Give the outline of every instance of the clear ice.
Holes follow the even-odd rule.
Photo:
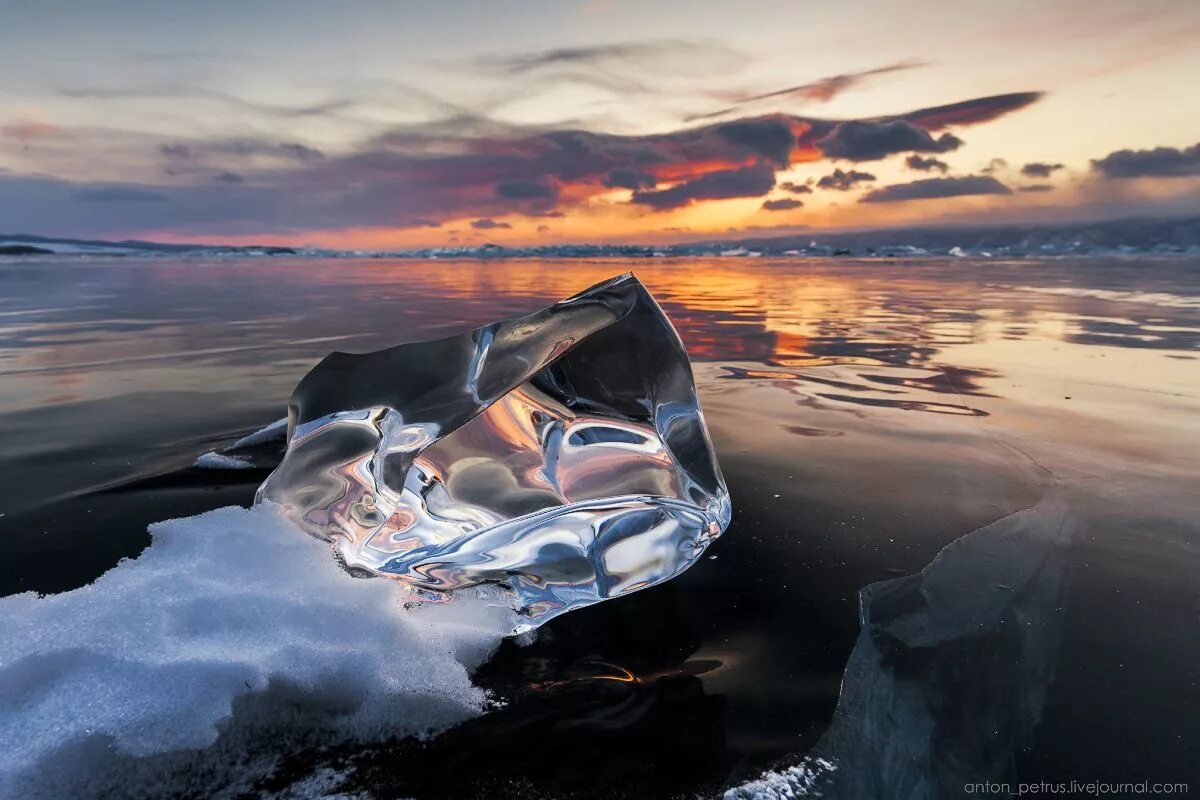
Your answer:
[[[666,316],[641,282],[626,274],[523,318],[497,322],[442,340],[407,343],[369,354],[331,353],[300,382],[290,402],[287,455],[259,490],[258,499],[275,503],[305,531],[332,543],[337,560],[354,575],[395,577],[433,597],[471,586],[496,583],[513,593],[526,630],[568,611],[661,583],[692,565],[730,522],[731,504],[700,409],[686,351]]]

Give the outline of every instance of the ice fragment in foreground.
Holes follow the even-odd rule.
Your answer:
[[[564,612],[660,583],[688,568],[729,524],[731,505],[701,413],[686,352],[667,318],[641,283],[626,274],[523,318],[498,322],[450,338],[405,344],[370,354],[331,353],[302,380],[291,398],[287,455],[259,490],[259,499],[277,503],[305,531],[331,542],[339,559],[352,574],[390,576],[427,591],[442,592],[495,582],[513,592],[530,628]]]

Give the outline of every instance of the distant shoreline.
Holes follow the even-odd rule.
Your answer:
[[[559,244],[520,246],[486,243],[477,245],[367,250],[340,250],[312,247],[171,244],[136,240],[113,241],[46,237],[28,234],[0,234],[0,255],[55,255],[255,257],[284,256],[351,258],[472,259],[536,258],[813,257],[893,258],[942,256],[1015,257],[1081,255],[1200,255],[1200,216],[1176,219],[1135,218],[1070,224],[921,227],[850,232],[808,232],[785,236],[728,238],[670,244]]]

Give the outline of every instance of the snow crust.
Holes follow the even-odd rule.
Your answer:
[[[215,452],[208,452],[198,457],[195,462],[195,466],[199,468],[217,470],[242,469],[250,469],[254,466],[248,459],[234,455],[227,455]]]
[[[269,504],[246,509],[232,507],[151,526],[152,544],[139,558],[125,561],[86,587],[56,595],[20,594],[0,600],[0,797],[125,796],[173,794],[163,783],[186,773],[192,789],[203,771],[212,785],[237,793],[236,781],[272,770],[271,754],[334,740],[376,740],[438,731],[487,709],[490,698],[471,682],[469,670],[486,659],[513,624],[512,612],[498,603],[474,596],[413,609],[401,585],[386,579],[354,579],[336,566],[325,544],[301,533]]]

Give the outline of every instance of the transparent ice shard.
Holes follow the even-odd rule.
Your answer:
[[[513,593],[530,629],[564,612],[661,583],[689,567],[730,523],[731,505],[702,416],[687,355],[673,327],[647,290],[631,275],[624,274],[529,316],[495,323],[443,340],[410,343],[368,354],[331,353],[302,380],[290,401],[287,455],[259,490],[258,500],[276,502],[303,530],[332,543],[337,558],[353,575],[392,577],[434,595],[481,584],[499,584]]]

